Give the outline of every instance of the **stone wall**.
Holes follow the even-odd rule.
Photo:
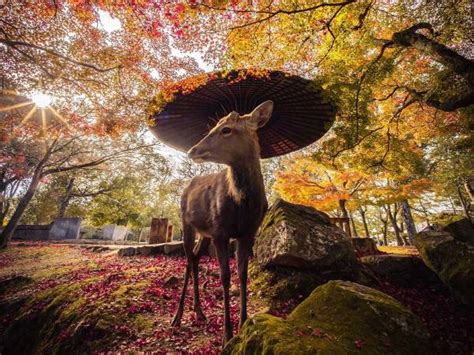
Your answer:
[[[78,217],[71,217],[67,218],[57,218],[55,219],[49,232],[49,239],[52,240],[77,239],[79,239],[80,233],[80,227],[82,219]]]
[[[13,240],[48,240],[49,236],[49,232],[51,228],[52,224],[46,225],[18,225],[13,235]]]

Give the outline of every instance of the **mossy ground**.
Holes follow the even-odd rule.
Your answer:
[[[197,352],[211,354],[220,352],[222,324],[222,294],[217,263],[214,259],[205,258],[201,263],[201,298],[208,322],[204,324],[196,322],[191,308],[192,301],[189,289],[185,313],[181,327],[172,333],[169,325],[177,305],[185,262],[184,258],[163,256],[120,258],[108,252],[94,253],[84,249],[37,243],[25,245],[19,243],[0,251],[0,350],[2,354],[125,352]],[[474,314],[453,302],[448,293],[442,293],[422,283],[411,288],[402,288],[391,284],[389,280],[383,280],[380,290],[393,296],[419,316],[431,331],[433,343],[447,354],[471,354],[468,340],[472,338],[472,322]],[[312,291],[312,282],[319,282],[316,275],[297,275],[291,282],[282,280],[277,288],[271,288],[275,284],[268,274],[252,267],[250,272],[249,315],[265,311],[284,317],[306,296],[295,291],[295,286],[301,283],[305,287],[296,289]],[[235,330],[238,322],[238,297],[234,296],[231,303],[232,319]],[[292,297],[285,302],[274,304],[267,296],[272,294],[276,296],[280,292]],[[179,283],[165,288],[164,281],[171,276],[177,276]],[[235,262],[231,261],[233,286],[238,284],[235,269]],[[271,315],[260,315],[265,319]]]
[[[204,311],[208,318],[206,323],[196,322],[192,310],[191,287],[189,288],[185,314],[180,328],[172,331],[169,325],[176,308],[180,293],[185,262],[184,258],[163,256],[122,258],[110,253],[94,253],[78,247],[32,243],[25,245],[13,244],[5,250],[0,251],[0,353],[5,354],[75,353],[137,351],[179,351],[218,353],[221,345],[222,325],[222,295],[217,262],[209,258],[203,258],[201,265],[201,296]],[[251,314],[266,307],[250,290],[249,310]],[[232,320],[235,328],[238,322],[238,297],[232,297]],[[179,279],[178,285],[164,286],[165,279],[174,275]],[[238,284],[234,263],[232,260],[233,284]]]

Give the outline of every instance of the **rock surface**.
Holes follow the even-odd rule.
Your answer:
[[[442,227],[442,230],[447,232],[451,234],[457,240],[462,242],[466,242],[474,246],[474,225],[466,218],[462,219],[454,222]]]
[[[415,245],[419,251],[422,258],[426,265],[436,273],[439,277],[451,290],[456,297],[462,302],[469,305],[474,305],[474,246],[462,241],[456,239],[452,234],[445,231],[429,231],[418,233],[415,237]]]
[[[375,240],[374,240],[370,238],[352,238],[352,242],[358,256],[361,256],[378,254],[379,252],[377,248]]]
[[[373,289],[352,282],[332,281],[319,287],[289,315],[286,320],[267,314],[259,314],[247,320],[239,334],[226,344],[223,354],[366,354],[427,354],[434,353],[429,343],[429,334],[419,319],[412,313],[391,297]]]
[[[182,241],[175,241],[177,242],[164,243],[164,248],[163,250],[165,255],[177,255],[184,256],[185,254],[184,249],[184,245]]]
[[[419,257],[408,255],[399,255],[387,254],[385,255],[371,255],[360,258],[361,263],[368,267],[373,272],[377,275],[388,279],[400,285],[408,285],[413,286],[421,283],[433,285],[440,284],[440,281],[437,275],[430,269],[426,265]]]
[[[254,254],[258,263],[262,266],[279,266],[318,271],[337,267],[339,269],[352,268],[356,261],[356,257],[352,243],[341,229],[331,224],[329,217],[325,214],[309,207],[289,203],[280,199],[269,209],[263,221],[254,245]]]

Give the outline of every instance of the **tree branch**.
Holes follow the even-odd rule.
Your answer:
[[[98,72],[106,72],[111,71],[117,69],[121,67],[121,64],[110,68],[101,68],[97,66],[92,64],[79,61],[68,57],[53,50],[34,44],[22,41],[8,40],[10,39],[0,39],[0,43],[2,43],[19,51],[25,55],[29,56],[31,60],[31,57],[17,48],[18,47],[27,47],[36,49],[55,56],[74,64],[92,69]]]

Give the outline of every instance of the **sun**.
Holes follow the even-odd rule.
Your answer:
[[[44,108],[50,105],[52,101],[52,97],[51,96],[40,92],[37,92],[32,94],[31,99],[36,105],[37,106],[41,108]]]

